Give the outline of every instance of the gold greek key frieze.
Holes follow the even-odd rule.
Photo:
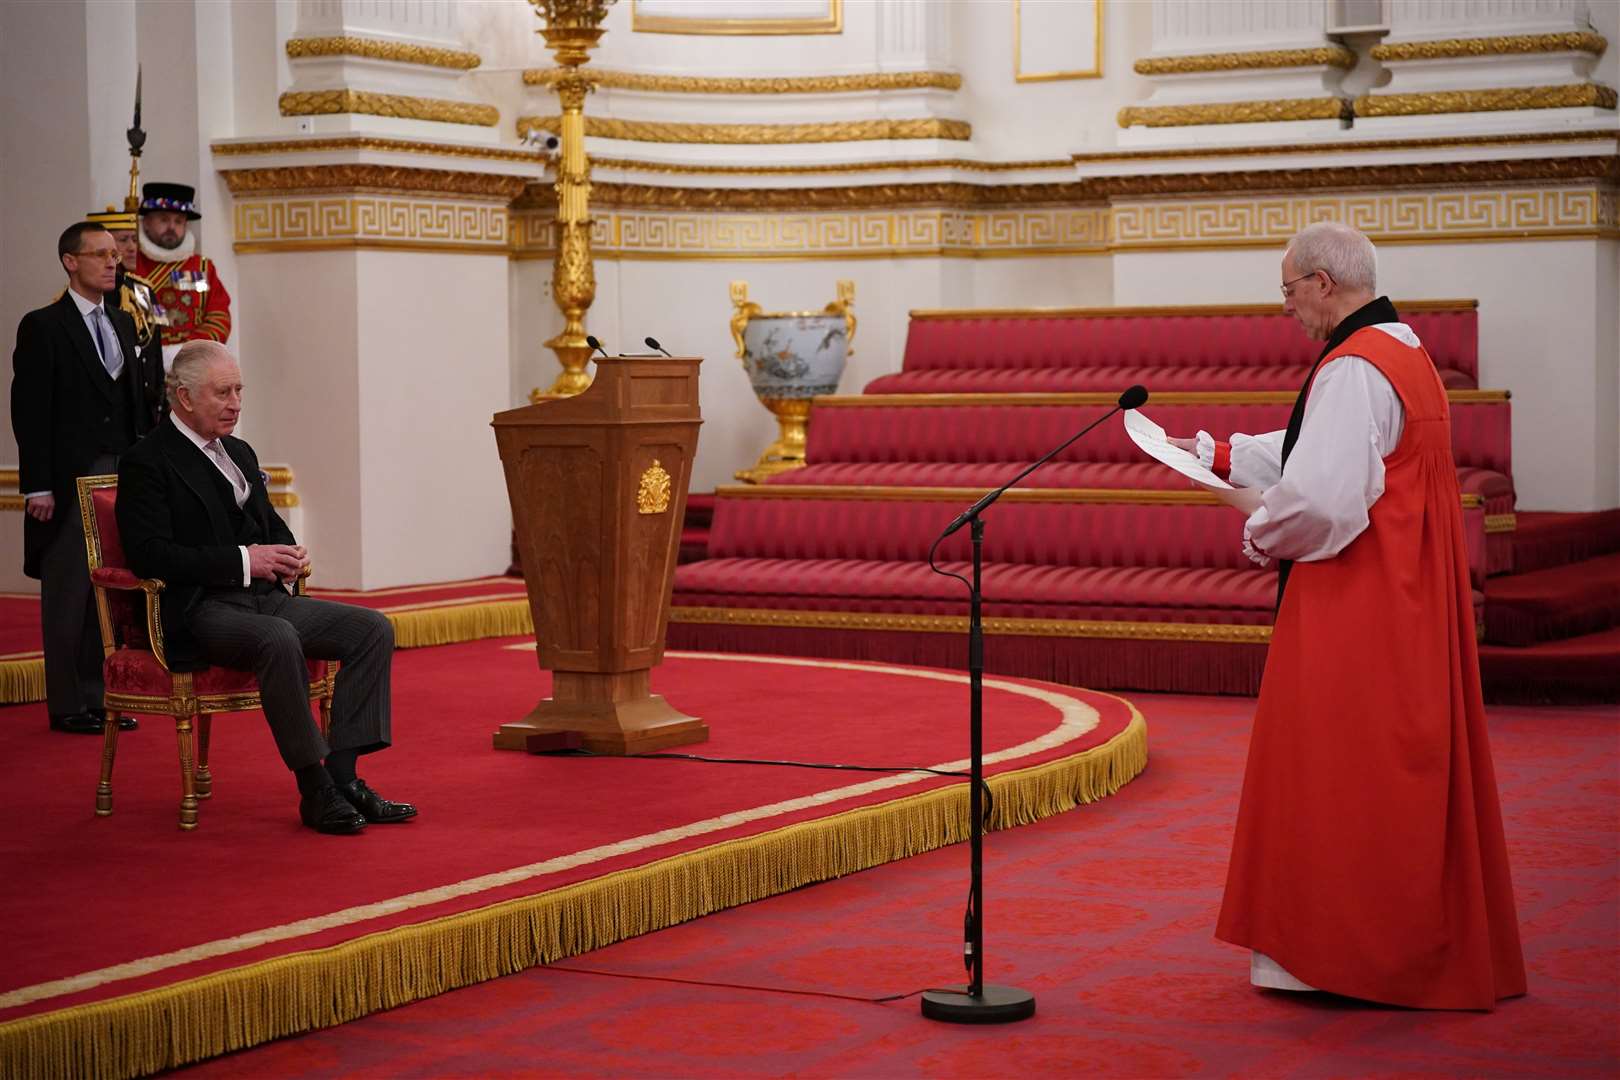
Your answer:
[[[627,120],[588,116],[584,118],[586,136],[631,141],[711,145],[768,145],[845,142],[855,141],[929,139],[970,140],[972,127],[967,121],[933,118],[778,124],[720,124]],[[560,116],[520,117],[516,125],[520,138],[532,131],[558,132],[562,121]]]
[[[1381,61],[1407,61],[1574,51],[1601,54],[1607,47],[1607,40],[1592,30],[1575,32],[1451,39],[1377,44],[1369,51],[1373,59]]]
[[[1534,87],[1516,87],[1461,91],[1364,95],[1354,101],[1355,115],[1364,117],[1467,113],[1490,111],[1514,111],[1572,107],[1592,107],[1614,110],[1617,105],[1617,93],[1612,87],[1589,83]]]
[[[595,87],[662,93],[750,95],[823,94],[910,89],[942,89],[952,91],[960,89],[963,77],[951,72],[881,72],[837,75],[761,77],[722,77],[671,75],[601,69],[592,69],[583,74]],[[549,87],[565,77],[565,68],[525,69],[522,82],[527,86]]]
[[[1118,113],[1118,124],[1122,129],[1134,126],[1159,127],[1293,121],[1319,119],[1347,119],[1351,116],[1349,99],[1330,97],[1220,103],[1152,106],[1126,106]]]
[[[500,252],[507,246],[507,208],[497,204],[470,204],[381,195],[335,195],[322,197],[238,198],[233,211],[236,250],[263,248],[295,248],[324,243],[328,246],[352,246],[355,242],[394,243],[426,247],[447,246],[463,248],[469,245]]]
[[[221,171],[233,195],[280,195],[330,190],[389,193],[422,193],[466,196],[498,200],[505,204],[520,195],[528,182],[525,177],[389,165],[344,163],[321,165],[301,165]]]
[[[497,147],[472,146],[370,136],[344,136],[317,138],[270,140],[235,143],[220,142],[211,145],[214,156],[231,156],[351,150],[395,152],[533,163],[538,159],[534,151],[505,149]]]
[[[1220,53],[1140,59],[1133,66],[1137,74],[1148,76],[1224,71],[1273,69],[1324,65],[1347,69],[1355,64],[1355,53],[1343,47],[1321,47],[1315,48]]]
[[[638,513],[642,515],[657,515],[667,512],[670,504],[671,478],[657,458],[640,476],[636,498]]]
[[[1245,644],[1266,644],[1272,635],[1270,626],[1083,620],[1069,620],[985,617],[982,625],[987,635],[1099,638]],[[968,622],[967,616],[955,616],[683,606],[670,608],[671,623],[950,633],[966,633]]]
[[[288,39],[285,45],[286,54],[291,60],[346,55],[461,70],[470,70],[479,66],[482,60],[476,52],[354,36],[328,36]]]
[[[345,89],[283,93],[279,100],[280,115],[287,116],[361,114],[479,126],[495,126],[499,120],[499,110],[491,105]]]
[[[1565,235],[1602,236],[1613,232],[1614,193],[1590,186],[1577,188],[1341,193],[1114,204],[1111,210],[1111,248],[1121,250],[1210,245],[1229,246],[1279,246],[1312,221],[1337,220],[1359,229],[1378,242],[1443,242],[1474,238],[1517,239]]]

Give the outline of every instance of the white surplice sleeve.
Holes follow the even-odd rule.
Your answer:
[[[1279,558],[1307,561],[1329,558],[1339,553],[1367,527],[1369,508],[1384,493],[1384,459],[1398,444],[1404,425],[1404,408],[1390,383],[1377,368],[1359,356],[1340,356],[1321,367],[1308,398],[1299,438],[1290,455],[1286,474],[1264,490],[1262,505],[1245,521],[1245,550],[1257,563]]]
[[[1234,486],[1264,488],[1276,483],[1281,478],[1281,452],[1286,431],[1279,430],[1252,436],[1238,433],[1230,435],[1230,463],[1228,479]],[[1205,466],[1213,468],[1216,455],[1216,441],[1208,432],[1200,430],[1196,435],[1196,452]]]

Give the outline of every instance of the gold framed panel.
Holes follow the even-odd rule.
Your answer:
[[[1013,66],[1014,80],[1019,83],[1098,78],[1103,76],[1103,37],[1104,23],[1103,12],[1104,0],[1090,0],[1094,10],[1094,52],[1092,68],[1041,72],[1025,72],[1022,68],[1022,12],[1023,0],[1013,0],[1014,33]]]
[[[643,0],[631,0],[631,28],[634,32],[699,35],[786,35],[841,34],[843,30],[843,0],[826,0],[826,15],[807,18],[685,18],[642,13]]]

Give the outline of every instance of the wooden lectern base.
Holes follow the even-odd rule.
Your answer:
[[[594,753],[618,755],[636,754],[707,741],[708,725],[669,706],[662,696],[649,693],[647,670],[612,674],[554,671],[553,697],[543,700],[521,721],[502,725],[493,736],[494,749],[529,750],[529,737],[538,733],[577,732],[583,748]]]

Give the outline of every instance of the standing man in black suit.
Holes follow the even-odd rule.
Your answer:
[[[121,540],[134,573],[164,580],[163,628],[170,670],[198,670],[211,664],[256,672],[265,714],[282,758],[298,782],[302,823],[325,833],[358,833],[369,823],[399,823],[416,815],[414,806],[385,800],[356,775],[356,757],[390,746],[392,626],[382,614],[365,608],[299,596],[288,589],[309,566],[307,555],[270,503],[256,454],[245,441],[232,437],[243,403],[241,372],[228,350],[218,342],[198,339],[182,346],[166,378],[170,415],[120,461],[116,510]],[[339,661],[329,734],[323,737],[311,714],[305,656]]]
[[[41,611],[48,708],[52,730],[90,734],[101,733],[104,721],[101,639],[88,570],[75,481],[78,477],[113,472],[122,453],[150,428],[150,415],[136,363],[135,330],[131,317],[103,299],[114,291],[120,254],[112,236],[103,226],[80,221],[62,232],[57,249],[69,286],[55,303],[24,315],[17,331],[12,389],[12,423],[19,451],[19,489],[25,495],[24,573],[41,580]],[[119,721],[125,729],[136,726],[132,718]]]

